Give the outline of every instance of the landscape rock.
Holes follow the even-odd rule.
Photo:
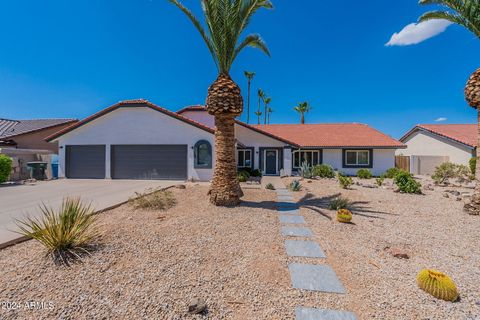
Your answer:
[[[396,247],[394,247],[389,249],[389,252],[393,257],[401,259],[409,259],[410,257],[408,253],[404,249]]]
[[[181,189],[186,189],[186,186],[183,184],[179,184],[174,186],[176,187],[174,188]]]
[[[198,298],[194,298],[189,304],[188,307],[188,312],[192,314],[199,314],[203,312],[206,308],[207,307],[206,302],[202,299]]]

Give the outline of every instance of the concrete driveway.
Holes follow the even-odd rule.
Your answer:
[[[87,202],[91,202],[96,211],[102,210],[126,201],[137,192],[142,192],[150,188],[161,188],[185,182],[183,181],[172,181],[156,180],[152,181],[138,180],[77,180],[64,179],[51,181],[39,182],[32,185],[22,185],[0,186],[0,246],[5,243],[20,237],[20,235],[12,231],[16,229],[15,219],[20,219],[28,215],[35,216],[39,214],[39,206],[42,202],[57,209],[65,197],[80,197]]]

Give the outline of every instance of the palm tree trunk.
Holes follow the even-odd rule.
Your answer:
[[[477,141],[476,156],[477,158],[475,172],[475,181],[476,185],[470,203],[466,203],[464,206],[464,210],[469,214],[474,215],[480,215],[480,158],[479,160],[480,154],[480,108],[477,107],[477,121],[478,125],[477,132]]]
[[[218,206],[233,206],[238,205],[243,194],[238,181],[235,154],[235,115],[231,114],[219,114],[215,116],[215,124],[216,128],[215,135],[215,153],[216,157],[215,162],[215,166],[211,188],[209,192],[210,196],[210,202]]]
[[[247,98],[248,96],[247,101],[247,124],[249,124],[250,116],[250,98],[251,86],[251,82],[252,81],[248,80],[248,89]]]
[[[304,113],[301,113],[301,124],[304,124],[305,122]]]
[[[264,124],[268,123],[267,122],[267,105],[264,101]]]

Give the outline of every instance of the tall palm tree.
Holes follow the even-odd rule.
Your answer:
[[[251,87],[251,83],[255,75],[255,73],[254,72],[244,71],[244,74],[247,79],[248,83],[247,100],[247,124],[249,123],[250,117],[250,105]]]
[[[480,38],[480,2],[477,0],[420,0],[420,5],[442,5],[445,9],[432,11],[423,14],[419,19],[420,22],[436,19],[445,19],[461,26],[472,32],[478,38]],[[477,159],[475,176],[476,184],[475,190],[470,202],[465,204],[464,210],[470,214],[475,215],[480,215],[480,149],[480,69],[478,69],[470,76],[465,88],[465,97],[470,106],[477,109],[478,134],[476,153],[477,151]]]
[[[182,11],[189,19],[200,34],[208,49],[217,67],[219,77],[209,86],[206,104],[206,110],[215,117],[215,141],[216,159],[213,177],[209,193],[211,202],[218,206],[227,206],[238,205],[243,194],[238,181],[235,157],[235,139],[234,124],[235,117],[241,114],[243,109],[243,101],[239,87],[231,78],[229,74],[233,63],[241,51],[247,47],[257,48],[270,56],[267,46],[258,34],[249,34],[240,40],[252,17],[257,11],[263,8],[267,9],[274,8],[270,0],[201,0],[202,10],[205,21],[205,26],[196,18],[190,10],[185,7],[177,0],[168,0]]]
[[[261,106],[262,100],[264,103],[265,94],[263,90],[262,89],[258,89],[257,93],[258,95],[258,109],[256,113],[255,114],[257,115],[258,119],[258,125],[262,124],[261,123],[261,114],[262,116]]]
[[[305,124],[305,113],[308,113],[312,108],[309,104],[308,102],[301,102],[303,103],[299,103],[294,109],[296,111],[300,114],[300,120],[301,124]]]
[[[269,115],[269,108],[270,110],[269,104],[270,104],[272,99],[269,97],[265,97],[264,99],[265,111],[265,115],[264,124],[266,124],[268,123]]]
[[[267,112],[268,112],[268,116],[267,123],[270,124],[270,120],[271,112],[272,114],[274,110],[270,107],[268,107]]]

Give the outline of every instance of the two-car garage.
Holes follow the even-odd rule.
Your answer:
[[[183,180],[187,179],[188,171],[188,166],[187,145],[110,145],[110,175],[112,179],[124,179],[157,180],[163,179],[172,180]],[[85,179],[104,179],[106,175],[107,146],[103,145],[67,145],[65,161],[66,173],[66,178]]]

